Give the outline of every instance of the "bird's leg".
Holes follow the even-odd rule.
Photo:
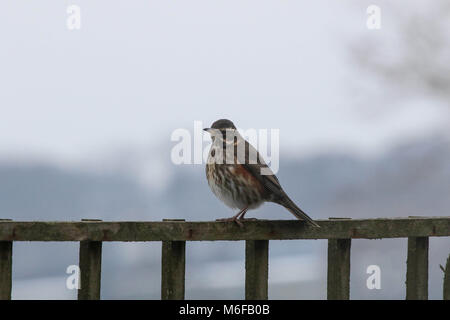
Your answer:
[[[258,219],[255,218],[244,218],[245,214],[246,214],[247,210],[246,210],[242,212],[238,219],[241,220],[249,220],[253,221]]]
[[[216,219],[216,221],[233,221],[237,220],[237,219],[242,213],[242,211],[240,211],[235,215],[233,216],[228,218],[224,218]]]
[[[238,219],[244,219],[244,215],[245,215],[248,209],[248,207],[246,207],[240,211],[238,217]]]
[[[235,215],[229,218],[216,219],[216,221],[233,221],[235,222],[242,227],[243,226],[241,222],[237,220],[240,219],[244,216],[248,209],[248,207],[245,207]]]

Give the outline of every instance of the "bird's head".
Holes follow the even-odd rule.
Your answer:
[[[211,128],[204,128],[203,130],[211,134],[211,136],[213,140],[217,137],[227,142],[230,140],[229,142],[233,142],[238,132],[235,126],[232,121],[225,119],[221,119],[216,121],[211,125]]]

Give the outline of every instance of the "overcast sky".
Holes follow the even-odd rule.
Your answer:
[[[376,153],[404,138],[422,135],[445,122],[440,109],[432,107],[428,99],[393,102],[391,113],[379,115],[376,105],[358,89],[358,83],[371,87],[370,76],[363,74],[348,59],[349,46],[360,39],[370,42],[391,33],[389,18],[382,20],[382,30],[371,31],[366,28],[366,7],[372,3],[324,1],[170,1],[139,0],[129,1],[84,0],[62,1],[3,0],[0,5],[0,111],[0,157],[36,157],[64,162],[95,157],[102,152],[129,145],[144,147],[169,144],[171,131],[181,127],[192,129],[194,120],[204,121],[206,126],[218,118],[229,117],[240,128],[279,128],[281,144],[302,155],[327,149],[344,149],[369,154]],[[66,26],[68,4],[80,5],[81,11],[81,30],[69,31]],[[407,104],[409,108],[395,108],[396,104]],[[382,13],[390,9],[385,3]]]

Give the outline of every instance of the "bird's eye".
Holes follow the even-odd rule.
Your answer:
[[[211,156],[214,157],[215,156],[215,152],[214,148],[211,152]]]

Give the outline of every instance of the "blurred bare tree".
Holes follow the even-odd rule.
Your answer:
[[[446,104],[450,101],[450,1],[442,0],[426,4],[424,2],[418,10],[413,9],[408,6],[395,7],[384,9],[382,13],[394,14],[395,18],[391,16],[387,23],[383,22],[383,29],[374,41],[364,41],[362,46],[360,41],[352,46],[351,59],[359,66],[377,76],[377,80],[381,80],[383,90],[389,90],[391,94],[406,96],[424,95],[440,100]]]

